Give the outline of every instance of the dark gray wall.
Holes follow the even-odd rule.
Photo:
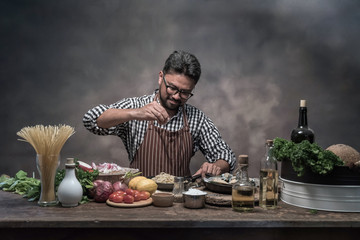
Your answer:
[[[169,54],[177,48],[195,53],[202,65],[203,74],[195,90],[195,95],[189,102],[203,110],[215,123],[236,154],[249,154],[251,160],[250,175],[257,176],[259,160],[264,153],[264,143],[267,138],[282,137],[288,139],[291,129],[297,125],[299,99],[308,99],[308,113],[309,125],[316,131],[316,141],[323,147],[338,143],[349,144],[360,151],[359,132],[360,98],[359,94],[360,58],[359,42],[360,2],[355,0],[253,1],[190,1],[135,1],[93,0],[35,1],[1,1],[0,75],[1,79],[1,112],[0,173],[14,174],[20,169],[30,172],[35,171],[35,152],[29,144],[17,141],[16,132],[23,127],[38,124],[67,124],[75,127],[76,133],[65,145],[62,151],[62,158],[74,156],[88,162],[114,162],[127,167],[127,155],[120,139],[116,137],[100,137],[87,132],[82,124],[83,114],[90,108],[100,103],[110,104],[124,97],[138,96],[150,93],[157,87],[157,76]],[[194,171],[204,159],[201,154],[196,154],[192,166]]]

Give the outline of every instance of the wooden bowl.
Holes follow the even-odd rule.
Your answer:
[[[154,193],[151,197],[153,200],[153,205],[159,207],[169,207],[173,205],[174,199],[174,195],[172,193],[158,192],[159,193]]]

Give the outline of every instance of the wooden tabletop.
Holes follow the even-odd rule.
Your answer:
[[[175,229],[189,229],[191,233],[198,229],[203,229],[212,236],[211,231],[227,232],[232,232],[241,230],[245,231],[256,232],[260,229],[267,231],[274,230],[281,232],[280,230],[296,230],[300,232],[312,232],[318,229],[325,229],[328,234],[337,229],[339,233],[345,234],[355,231],[360,231],[360,213],[341,213],[321,211],[314,212],[308,209],[296,207],[280,202],[278,208],[274,210],[265,210],[257,207],[251,212],[241,213],[233,211],[230,207],[220,207],[206,204],[203,209],[185,209],[182,203],[174,203],[173,207],[161,208],[152,205],[138,208],[120,208],[108,206],[104,203],[97,203],[93,202],[72,208],[64,208],[59,206],[51,207],[40,207],[34,202],[30,202],[16,194],[0,191],[0,231],[7,233],[14,229],[20,232],[25,229],[55,229],[59,231],[73,229],[92,229],[90,233],[96,229],[113,229],[134,232],[138,229],[165,232]]]

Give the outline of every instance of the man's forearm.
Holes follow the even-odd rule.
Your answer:
[[[108,128],[121,124],[130,120],[132,120],[133,116],[132,111],[133,113],[133,109],[109,109],[107,110],[101,114],[97,120],[97,125],[102,128]]]

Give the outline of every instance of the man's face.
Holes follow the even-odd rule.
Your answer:
[[[188,100],[183,96],[187,93],[191,93],[194,89],[195,85],[194,81],[182,74],[168,74],[164,75],[162,71],[159,74],[159,93],[161,105],[165,108],[171,111],[175,111]],[[178,92],[174,94],[170,94],[171,92],[175,92],[179,90],[184,93]],[[167,89],[166,84],[168,87]]]

